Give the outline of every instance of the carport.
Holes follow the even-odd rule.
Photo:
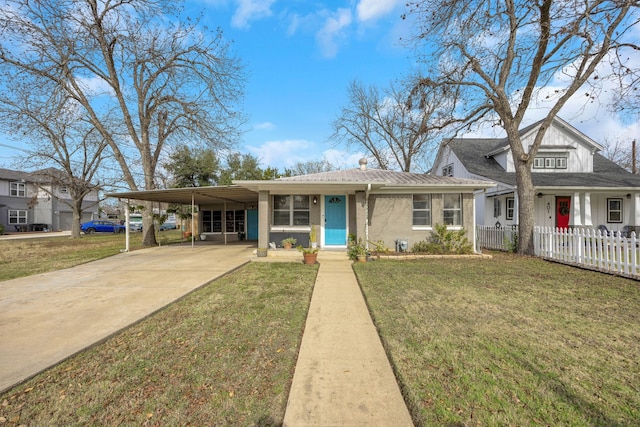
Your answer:
[[[258,207],[258,193],[242,187],[231,185],[229,186],[218,186],[164,189],[141,191],[136,191],[113,193],[107,193],[106,196],[116,198],[120,200],[126,200],[128,207],[131,200],[135,200],[168,203],[186,205],[190,205],[192,214],[196,206],[200,206],[208,204],[222,204],[224,213],[226,213],[228,204],[242,205],[246,208],[252,206]],[[191,221],[191,244],[194,245],[196,232],[195,225],[195,221]],[[126,227],[126,251],[129,251],[129,227]],[[222,233],[225,245],[227,242],[227,234],[225,228]],[[126,221],[128,225],[129,219],[129,209],[125,209]],[[221,226],[226,227],[225,220]]]

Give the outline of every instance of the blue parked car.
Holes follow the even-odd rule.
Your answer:
[[[94,220],[81,224],[80,228],[81,231],[87,234],[92,234],[97,232],[101,232],[120,233],[125,232],[125,226],[111,221],[103,220]]]
[[[165,222],[159,226],[159,231],[172,230],[176,229],[177,227],[176,223],[174,222]]]

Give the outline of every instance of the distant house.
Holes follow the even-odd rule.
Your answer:
[[[533,165],[533,182],[537,196],[535,200],[535,225],[566,228],[570,226],[595,228],[602,225],[609,230],[640,230],[640,176],[632,174],[600,154],[602,146],[561,119],[556,118],[546,133]],[[476,222],[485,225],[518,225],[518,208],[515,169],[511,151],[507,139],[477,139],[461,138],[451,140],[442,145],[436,157],[431,173],[438,176],[447,176],[494,181],[498,186],[477,193]],[[520,131],[524,147],[531,145],[541,121]]]
[[[71,200],[68,187],[64,185],[53,183],[61,181],[50,179],[51,169],[33,172],[24,172],[0,168],[0,224],[4,225],[6,232],[19,231],[71,230],[73,215],[70,205],[64,202]],[[83,221],[98,217],[98,193],[91,193],[84,201]]]

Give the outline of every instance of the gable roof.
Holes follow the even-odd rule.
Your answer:
[[[593,173],[572,173],[556,172],[552,173],[532,172],[533,183],[535,187],[554,187],[617,188],[640,187],[640,176],[633,174],[596,152],[593,158]],[[512,186],[516,185],[515,172],[507,172],[491,157],[485,154],[490,152],[503,143],[503,140],[480,139],[455,139],[448,142],[448,146],[471,174],[483,177]]]
[[[17,181],[21,180],[28,181],[30,174],[25,172],[17,171],[8,169],[0,168],[0,179],[12,181]]]
[[[596,151],[601,151],[604,147],[562,119],[556,116],[552,122],[552,126],[566,130],[587,145],[592,147]],[[510,150],[509,142],[508,138],[495,139],[487,139],[487,141],[494,141],[495,146],[487,152],[482,154],[489,156],[493,156],[502,152]],[[536,132],[542,124],[544,120],[540,120],[522,129],[518,132],[521,138],[525,138],[529,134]]]
[[[0,168],[0,179],[11,181],[19,181],[42,184],[50,183],[54,177],[58,180],[61,181],[66,179],[66,175],[60,170],[53,168],[48,168],[39,170],[32,172],[26,172]]]

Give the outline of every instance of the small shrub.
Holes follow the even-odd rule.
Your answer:
[[[356,260],[358,256],[365,256],[367,255],[367,251],[366,246],[362,239],[363,238],[359,238],[357,243],[352,244],[348,249],[347,252],[349,259],[354,260]]]
[[[0,235],[3,235],[4,233],[5,228],[3,224],[0,224]]]
[[[389,248],[386,247],[383,240],[379,240],[374,242],[369,242],[374,246],[373,251],[374,252],[380,254],[384,254],[389,252]]]
[[[448,230],[446,225],[435,224],[433,232],[427,241],[419,241],[412,246],[412,252],[420,253],[439,254],[469,254],[473,253],[472,247],[465,235],[466,229],[454,230]]]
[[[516,253],[518,249],[518,234],[514,232],[512,235],[511,239],[505,237],[504,244],[505,249],[509,252]]]

